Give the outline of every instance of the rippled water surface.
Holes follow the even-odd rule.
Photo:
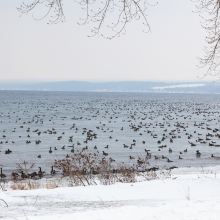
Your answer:
[[[152,166],[204,166],[214,164],[220,164],[220,95],[165,94],[145,94],[123,93],[79,93],[57,92],[32,92],[0,91],[0,164],[5,170],[9,171],[15,169],[18,163],[25,160],[35,162],[36,166],[41,166],[47,169],[52,164],[55,159],[64,158],[67,154],[71,155],[71,149],[76,150],[87,146],[93,152],[95,147],[102,153],[103,149],[113,159],[127,163],[131,163],[138,158],[146,155],[145,150],[150,150],[151,158],[149,161]],[[97,137],[86,141],[87,133],[89,131]],[[197,159],[196,154],[197,149],[201,152],[201,157]],[[9,154],[4,154],[9,148],[13,152]],[[52,153],[48,153],[51,146]],[[131,161],[130,156],[136,158]],[[167,158],[173,162],[168,163]],[[212,153],[215,157],[210,157]],[[41,154],[41,158],[36,157]]]

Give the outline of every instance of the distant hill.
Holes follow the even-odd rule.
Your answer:
[[[20,90],[43,91],[81,91],[90,92],[88,91],[97,92],[138,92],[159,93],[203,93],[220,94],[220,82],[170,82],[148,81],[132,81],[100,82],[78,81],[58,81],[54,82],[52,81],[50,82],[0,82],[0,90]]]

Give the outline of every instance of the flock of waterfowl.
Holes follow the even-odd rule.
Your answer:
[[[204,166],[211,164],[220,164],[220,96],[171,94],[139,94],[93,93],[81,93],[7,92],[0,91],[0,97],[1,101],[0,110],[0,177],[3,178],[9,173],[16,175],[16,166],[23,161],[33,162],[39,169],[29,175],[42,177],[44,173],[54,174],[53,164],[55,160],[68,157],[77,150],[98,151],[104,158],[109,159],[112,163],[123,162],[129,164],[142,162],[143,158],[147,159],[152,167]],[[25,178],[25,173],[18,174]]]

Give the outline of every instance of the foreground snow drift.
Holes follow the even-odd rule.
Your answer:
[[[7,219],[25,219],[42,220],[55,219],[75,220],[80,219],[99,220],[103,219],[107,220],[118,219],[134,220],[141,219],[152,220],[150,219],[165,220],[173,220],[171,219],[186,220],[220,220],[220,167],[210,168],[196,170],[192,169],[178,169],[174,171],[171,178],[141,182],[131,184],[125,183],[116,184],[108,186],[98,185],[83,187],[64,187],[53,189],[43,189],[24,191],[17,191],[9,190],[0,193],[0,198],[5,200],[8,204],[8,208],[1,202],[1,207],[0,218]]]

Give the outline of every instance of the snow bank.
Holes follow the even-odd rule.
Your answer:
[[[120,183],[108,186],[100,185],[96,185],[84,187],[62,187],[54,189],[41,189],[25,191],[17,191],[9,190],[0,193],[0,197],[8,203],[8,207],[4,207],[2,202],[1,207],[0,218],[7,219],[20,219],[46,220],[53,219],[78,220],[76,219],[103,220],[117,219],[136,220],[178,220],[220,220],[220,167],[212,167],[203,169],[178,169],[174,171],[171,178],[165,179],[160,179],[130,184],[126,183]]]

